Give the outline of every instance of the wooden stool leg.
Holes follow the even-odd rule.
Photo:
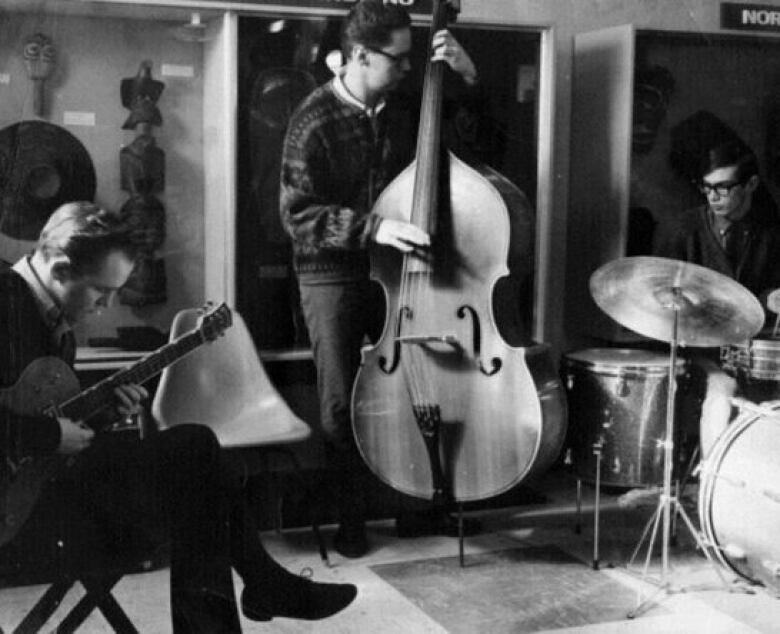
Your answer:
[[[13,630],[13,634],[34,634],[40,631],[46,622],[54,613],[61,602],[63,598],[74,584],[75,580],[69,578],[65,578],[52,584],[38,601],[33,608],[25,617],[21,623]]]
[[[86,591],[86,594],[63,620],[55,631],[59,634],[71,634],[77,630],[96,607],[101,611],[108,622],[118,634],[139,634],[121,607],[112,595],[111,590],[121,578],[122,574],[115,574],[108,576],[86,576],[80,580]]]

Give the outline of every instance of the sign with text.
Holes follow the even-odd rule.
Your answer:
[[[265,5],[272,5],[277,6],[282,5],[291,7],[339,9],[338,8],[348,9],[358,1],[356,0],[243,0],[243,2],[260,6]],[[405,8],[411,13],[432,14],[432,0],[384,0],[389,4],[396,4]],[[217,0],[224,2],[230,2],[233,0]]]
[[[721,27],[727,29],[758,31],[769,31],[780,32],[780,7],[768,5],[733,3],[724,1],[721,5]]]

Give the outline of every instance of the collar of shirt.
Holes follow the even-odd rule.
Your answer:
[[[336,75],[333,80],[333,86],[335,94],[344,101],[358,108],[372,118],[384,109],[386,102],[384,99],[380,100],[375,107],[371,108],[350,93],[343,81],[341,75]]]
[[[734,227],[734,223],[730,220],[726,219],[726,222],[718,226],[715,216],[712,211],[708,209],[707,214],[708,222],[711,229],[721,244],[724,248],[729,235]]]
[[[50,291],[46,288],[37,272],[33,266],[29,256],[25,256],[13,265],[13,269],[25,280],[35,297],[41,314],[48,325],[53,329],[55,329],[67,323],[60,309]]]

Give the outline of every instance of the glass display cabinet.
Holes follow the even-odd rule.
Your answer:
[[[780,100],[780,43],[775,39],[750,36],[641,30],[626,25],[575,36],[571,134],[570,211],[568,220],[566,326],[571,343],[635,341],[638,337],[603,314],[590,297],[588,281],[593,272],[604,263],[623,256],[650,255],[654,228],[660,220],[704,202],[691,178],[701,147],[713,138],[736,135],[750,145],[759,158],[765,191],[777,200],[780,184],[777,143]]]

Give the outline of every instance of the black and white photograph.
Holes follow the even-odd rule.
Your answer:
[[[780,631],[780,2],[701,0],[0,0],[0,634],[239,634],[243,633],[412,634],[770,634]]]

